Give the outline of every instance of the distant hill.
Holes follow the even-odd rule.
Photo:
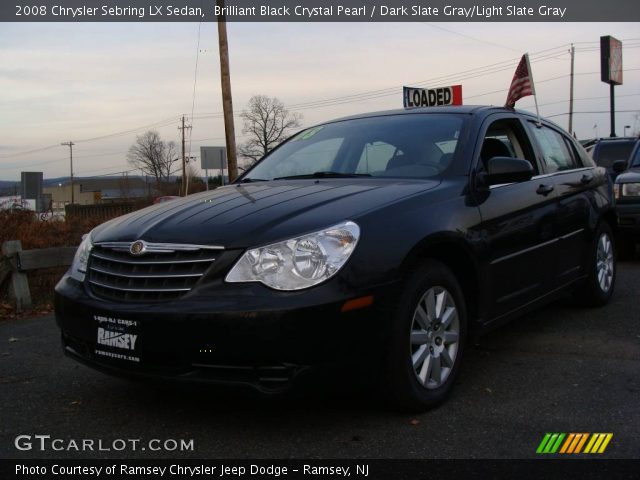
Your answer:
[[[21,182],[11,181],[4,181],[0,180],[0,196],[4,196],[13,195],[15,190],[15,189],[19,189],[20,183]]]
[[[6,196],[14,194],[15,189],[20,190],[20,181],[10,181],[0,180],[0,196]],[[43,179],[43,187],[54,186],[60,184],[64,185],[69,183],[69,176],[64,177],[48,178]],[[117,174],[107,176],[98,176],[74,177],[74,182],[79,184],[85,179],[89,180],[109,178],[118,178]],[[138,175],[128,175],[129,180],[138,179],[146,180],[144,176]],[[171,182],[177,181],[179,177],[173,176],[169,178]],[[151,177],[147,177],[147,181],[152,182]]]

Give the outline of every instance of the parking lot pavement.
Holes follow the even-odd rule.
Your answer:
[[[583,309],[572,306],[569,301],[560,301],[481,338],[477,344],[467,350],[460,379],[450,399],[439,408],[417,416],[386,411],[368,396],[318,395],[318,391],[287,398],[266,399],[243,392],[144,386],[105,376],[63,357],[53,316],[0,323],[0,458],[112,458],[173,456],[180,458],[509,458],[532,457],[545,432],[612,432],[614,436],[603,457],[640,458],[640,260],[619,264],[617,289],[611,304],[601,309]],[[108,446],[115,439],[194,439],[193,452],[109,451],[94,452],[15,450],[14,439],[19,435],[43,434],[68,440],[101,439]]]

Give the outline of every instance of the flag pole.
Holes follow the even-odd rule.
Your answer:
[[[534,81],[528,53],[525,53],[526,62],[527,64],[527,68],[531,82],[531,88],[534,98],[535,105],[536,109],[537,119],[537,125],[541,127],[541,121],[535,88],[535,85]]]

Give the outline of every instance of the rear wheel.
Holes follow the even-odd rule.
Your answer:
[[[386,361],[387,380],[386,385],[388,395],[396,406],[410,410],[423,410],[434,406],[444,400],[453,386],[458,372],[466,334],[466,310],[462,291],[453,273],[440,262],[430,260],[424,262],[409,276],[399,300],[390,338],[391,342]]]
[[[598,229],[589,253],[588,270],[588,277],[585,284],[575,293],[576,299],[581,303],[588,306],[601,306],[606,304],[612,296],[615,284],[616,268],[616,252],[611,229],[607,223],[603,222]]]

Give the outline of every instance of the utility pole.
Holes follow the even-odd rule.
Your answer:
[[[569,109],[568,132],[573,136],[573,115],[574,93],[574,68],[575,52],[575,48],[573,44],[571,44],[570,54],[571,54],[570,80],[570,90]]]
[[[70,176],[71,196],[71,204],[74,204],[74,185],[73,162],[73,147],[75,144],[71,141],[67,142],[61,143],[62,146],[69,146],[70,152]]]
[[[219,49],[221,76],[221,84],[222,94],[226,144],[228,164],[229,178],[230,182],[234,181],[238,175],[233,110],[230,76],[226,22],[226,16],[224,12],[224,0],[216,0],[216,4],[220,7],[221,14],[218,17],[218,29]]]
[[[181,132],[182,161],[182,175],[181,190],[182,196],[186,196],[187,194],[186,164],[187,160],[186,156],[185,135],[185,130],[192,127],[185,125],[185,117],[183,114],[181,121],[181,127],[178,127]]]

